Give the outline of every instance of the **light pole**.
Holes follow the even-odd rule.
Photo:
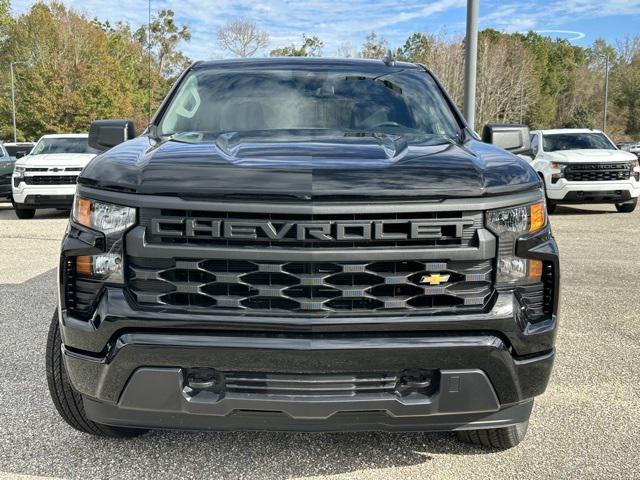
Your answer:
[[[15,61],[10,63],[11,90],[12,94],[12,107],[13,129],[14,143],[18,142],[17,141],[16,113],[15,90],[14,67],[14,65],[18,64],[22,64],[27,63],[24,61]]]
[[[606,133],[607,119],[608,96],[609,76],[609,57],[608,53],[603,56],[605,60],[605,76],[604,99],[603,123],[602,131]]]
[[[464,92],[464,115],[471,129],[475,131],[475,112],[476,78],[477,50],[478,28],[479,0],[467,0],[467,12],[465,46],[465,69]]]

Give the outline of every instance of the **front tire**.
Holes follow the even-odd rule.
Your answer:
[[[488,448],[499,450],[506,450],[515,447],[525,438],[528,426],[528,421],[527,421],[508,427],[488,429],[468,430],[460,431],[456,432],[458,439],[463,442]]]
[[[79,431],[102,437],[121,438],[133,437],[144,434],[147,430],[128,428],[114,427],[96,423],[90,420],[86,416],[81,395],[73,389],[68,377],[62,356],[60,332],[57,309],[53,316],[49,331],[46,350],[46,372],[49,391],[57,411],[67,424]]]
[[[630,202],[623,203],[619,204],[615,204],[616,208],[617,211],[621,213],[629,213],[633,212],[636,208],[638,201],[637,197]]]
[[[558,204],[554,201],[547,198],[546,200],[547,212],[550,215],[555,213],[557,205]]]
[[[547,192],[546,182],[543,175],[539,174],[542,184],[544,188],[545,197],[545,201],[547,210],[547,213],[550,215],[554,213],[556,209],[557,203],[553,200],[548,197]]]
[[[15,215],[16,215],[18,219],[33,219],[35,215],[36,211],[35,209],[23,208],[18,207],[15,202],[14,203],[12,199],[12,204],[14,209]]]

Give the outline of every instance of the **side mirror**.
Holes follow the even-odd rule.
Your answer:
[[[25,151],[17,151],[15,154],[15,156],[16,160],[22,158],[27,155],[27,152]]]
[[[488,124],[483,127],[482,136],[483,142],[496,145],[514,154],[530,154],[531,150],[530,135],[528,126],[516,124]]]
[[[102,151],[106,150],[135,137],[135,128],[132,120],[125,119],[123,120],[100,120],[92,122],[90,129],[88,141],[89,146],[95,149]]]

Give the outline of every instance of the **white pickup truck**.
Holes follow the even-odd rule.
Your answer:
[[[620,150],[615,145],[602,131],[590,129],[552,129],[531,131],[531,142],[532,158],[527,159],[543,180],[546,192],[548,212],[553,213],[557,204],[572,204],[605,203],[614,204],[618,212],[628,213],[635,210],[640,192],[640,168],[637,157],[632,153]]]
[[[59,134],[42,136],[29,154],[16,161],[12,177],[12,199],[16,216],[21,219],[29,219],[34,217],[36,209],[48,208],[71,209],[76,188],[76,183],[78,176],[85,166],[98,152],[89,146],[87,134]]]

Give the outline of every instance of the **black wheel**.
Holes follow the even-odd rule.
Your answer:
[[[35,215],[36,211],[35,209],[31,209],[19,208],[12,200],[12,204],[14,209],[15,215],[16,215],[18,219],[33,219]]]
[[[546,202],[547,212],[550,215],[554,213],[556,209],[557,204],[555,201],[548,198],[547,193],[546,183],[544,178],[542,174],[539,174],[542,184],[544,188],[545,198]]]
[[[81,395],[73,389],[69,381],[62,356],[61,347],[61,340],[57,310],[53,316],[49,331],[46,350],[46,371],[49,390],[54,404],[61,417],[72,427],[82,432],[98,436],[118,438],[134,437],[143,434],[147,430],[129,428],[113,427],[95,423],[86,417]]]
[[[636,208],[638,201],[637,197],[630,202],[623,203],[619,204],[615,204],[617,211],[621,213],[629,213],[633,212]]]
[[[519,424],[512,426],[500,428],[471,430],[457,431],[457,438],[463,442],[499,450],[504,450],[512,448],[518,445],[525,437],[528,426],[528,420]]]
[[[547,212],[549,215],[554,214],[554,213],[556,209],[557,205],[554,201],[547,198],[546,200]]]

